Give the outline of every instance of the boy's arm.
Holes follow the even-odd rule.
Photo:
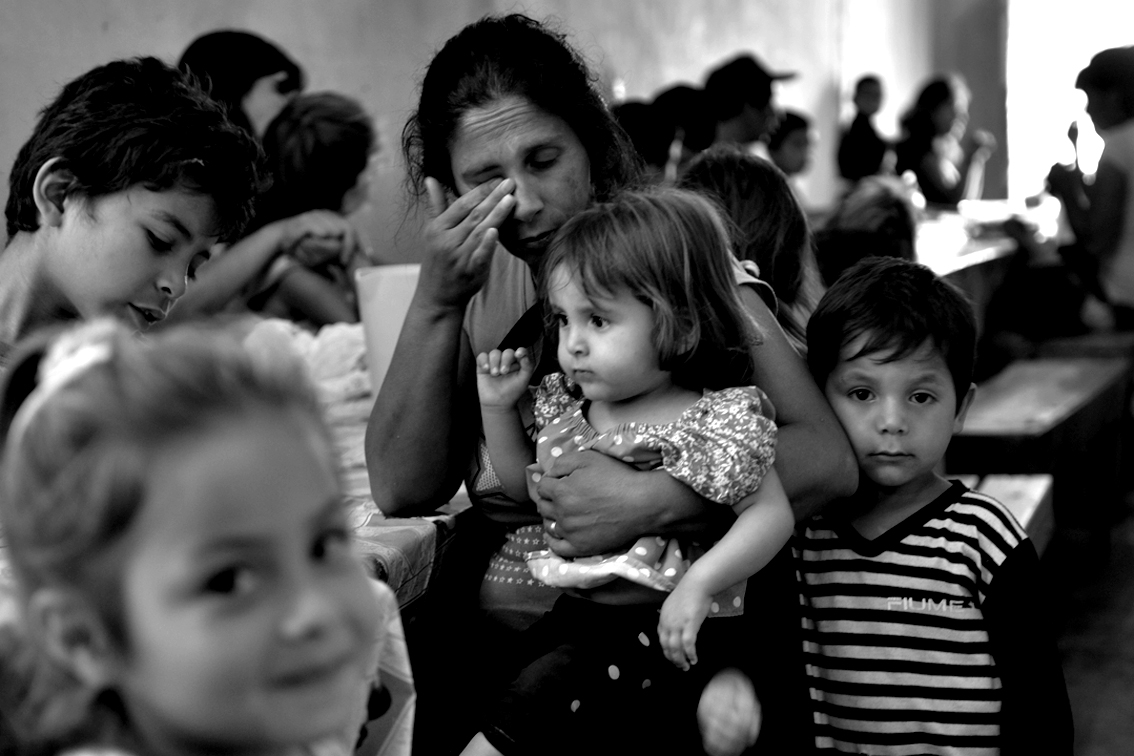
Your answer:
[[[358,322],[357,312],[347,300],[340,289],[331,282],[309,269],[296,265],[283,274],[275,294],[288,308],[302,312],[307,319],[319,326],[340,322],[353,323]]]
[[[1049,594],[1041,589],[1038,557],[1030,540],[1024,540],[1007,556],[998,569],[982,608],[997,669],[1002,683],[1003,707],[1001,713],[1001,755],[1006,756],[1017,754],[1073,754],[1073,727],[1070,705],[1057,648],[1050,630],[1052,607]]]

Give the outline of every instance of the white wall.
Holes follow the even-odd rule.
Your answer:
[[[413,105],[416,83],[433,52],[464,24],[489,12],[525,11],[540,17],[555,16],[608,80],[622,78],[628,96],[645,97],[677,81],[701,83],[708,68],[740,51],[754,51],[772,68],[797,71],[799,78],[777,85],[780,103],[810,113],[815,119],[822,139],[804,189],[817,204],[832,200],[838,188],[833,159],[838,121],[855,78],[866,71],[880,74],[890,93],[880,121],[885,130],[895,131],[897,114],[933,68],[935,8],[978,0],[954,0],[932,4],[918,0],[448,0],[36,0],[2,0],[0,10],[0,202],[7,197],[7,171],[18,148],[30,133],[37,110],[53,97],[63,83],[91,67],[117,57],[150,53],[174,62],[186,44],[201,32],[223,27],[248,28],[275,40],[306,68],[312,90],[334,89],[360,99],[377,121],[382,151],[374,166],[372,205],[357,220],[382,262],[414,261],[417,257],[416,221],[405,221],[398,140],[402,124]]]

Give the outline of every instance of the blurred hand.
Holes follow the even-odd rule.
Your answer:
[[[449,196],[436,180],[427,177],[426,184],[428,194],[430,219],[424,229],[425,253],[418,285],[419,292],[435,305],[446,307],[464,307],[485,282],[498,238],[498,228],[508,218],[515,206],[514,183],[511,179],[495,180],[479,185],[457,199]]]
[[[284,220],[280,245],[283,250],[305,267],[313,268],[337,260],[345,262],[361,248],[356,230],[346,218],[328,210],[313,210]]]
[[[697,713],[704,749],[709,756],[737,756],[755,743],[760,732],[762,717],[760,704],[750,680],[738,670],[727,669],[718,673],[705,688],[700,699]]]

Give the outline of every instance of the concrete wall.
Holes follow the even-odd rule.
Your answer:
[[[7,169],[34,124],[35,114],[67,80],[100,63],[122,56],[152,54],[174,62],[185,45],[201,32],[224,27],[252,29],[276,41],[307,69],[311,90],[334,89],[360,99],[377,121],[382,151],[374,166],[372,203],[356,218],[380,261],[394,262],[417,259],[417,221],[405,215],[397,137],[413,103],[417,79],[434,51],[463,25],[486,13],[522,10],[540,17],[555,17],[611,84],[620,81],[628,97],[645,97],[676,81],[701,82],[707,69],[741,50],[754,51],[772,68],[799,72],[798,78],[778,85],[778,101],[814,116],[821,141],[803,189],[815,204],[828,203],[838,192],[833,156],[839,122],[855,78],[868,71],[879,74],[888,85],[888,99],[879,124],[894,134],[898,113],[937,64],[933,50],[949,36],[940,23],[964,22],[977,49],[985,38],[971,18],[986,0],[952,0],[931,4],[922,0],[526,0],[195,0],[3,0],[0,11],[0,202],[7,198]]]

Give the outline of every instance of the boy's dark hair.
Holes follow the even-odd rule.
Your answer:
[[[821,389],[839,360],[842,348],[863,333],[868,337],[863,349],[851,358],[885,352],[884,362],[899,360],[913,353],[928,339],[944,359],[952,377],[959,406],[971,383],[975,359],[976,321],[972,306],[963,293],[923,265],[898,258],[872,257],[860,261],[845,272],[827,292],[812,315],[807,327],[808,367]]]
[[[10,174],[6,215],[8,240],[20,231],[35,232],[39,226],[37,209],[32,195],[36,174],[49,159],[60,158],[54,170],[68,173],[72,179],[64,195],[94,199],[140,185],[152,191],[179,189],[213,198],[218,222],[217,233],[223,242],[237,237],[251,216],[254,199],[259,189],[260,150],[254,139],[227,118],[222,106],[210,99],[189,77],[154,57],[114,61],[93,69],[68,83],[54,101],[42,110],[32,135],[20,149]]]
[[[273,178],[272,186],[265,195],[256,219],[258,225],[316,209],[339,211],[346,193],[357,183],[359,175],[366,169],[370,155],[375,145],[375,135],[371,119],[357,101],[332,91],[297,95],[270,124],[263,138],[267,166]]]

